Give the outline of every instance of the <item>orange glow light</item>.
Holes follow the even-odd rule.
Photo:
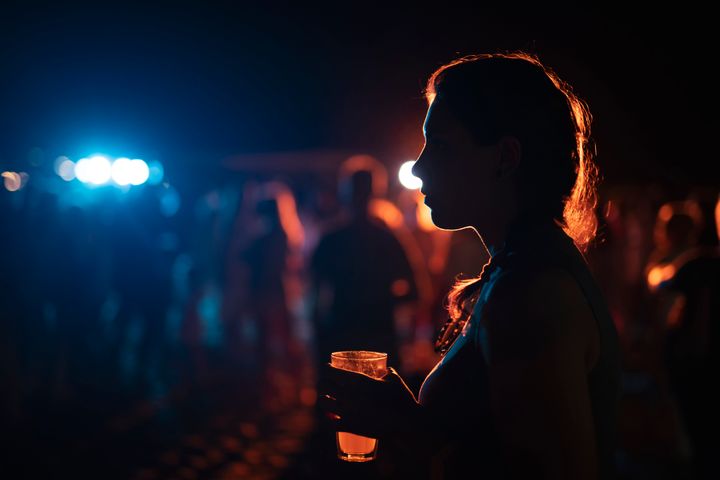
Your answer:
[[[657,287],[661,283],[662,279],[662,267],[653,267],[648,274],[648,285],[653,288]]]
[[[672,216],[673,212],[673,209],[671,205],[667,204],[664,204],[660,209],[658,213],[658,218],[664,222],[668,222]]]
[[[398,279],[393,282],[391,286],[391,291],[395,297],[401,297],[407,295],[410,290],[410,286],[408,281],[404,279]]]
[[[416,219],[419,227],[424,231],[433,231],[438,230],[432,221],[431,210],[428,206],[421,202],[422,203],[418,203],[416,214]]]
[[[314,388],[306,387],[307,388],[302,388],[299,395],[301,404],[308,407],[311,407],[315,405],[317,401],[317,393]]]
[[[293,196],[288,190],[284,190],[279,193],[277,198],[280,222],[288,237],[288,241],[293,248],[298,249],[301,247],[304,241],[304,230],[297,214],[296,204]]]
[[[653,289],[657,288],[660,284],[672,278],[676,274],[676,269],[674,265],[670,264],[668,265],[658,265],[654,267],[649,271],[647,279],[649,286]]]
[[[393,203],[387,200],[376,198],[371,201],[368,208],[371,215],[383,221],[388,227],[393,229],[401,227],[404,223],[402,213]]]

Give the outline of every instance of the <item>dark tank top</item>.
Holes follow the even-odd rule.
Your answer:
[[[588,268],[583,256],[562,229],[554,223],[544,224],[524,222],[515,224],[510,230],[505,245],[483,270],[481,277],[482,285],[470,319],[445,355],[426,378],[420,390],[419,401],[427,410],[433,420],[436,441],[430,460],[429,470],[431,479],[467,478],[468,472],[473,472],[478,478],[489,479],[503,478],[500,445],[491,415],[488,374],[483,344],[483,329],[478,328],[485,304],[492,295],[492,289],[500,276],[511,271],[530,269],[539,271],[549,268],[561,268],[568,272],[579,285],[593,313],[599,334],[600,345],[599,358],[587,377],[593,418],[600,480],[615,478],[614,462],[617,409],[620,391],[620,354],[617,334],[605,301]]]

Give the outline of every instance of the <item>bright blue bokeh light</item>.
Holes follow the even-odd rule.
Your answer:
[[[128,158],[121,157],[115,160],[112,165],[112,178],[114,182],[118,185],[123,186],[130,185],[132,178],[132,161]]]
[[[75,174],[77,179],[82,182],[97,185],[101,185],[106,183],[110,180],[112,169],[110,161],[102,155],[95,155],[94,157],[80,159],[75,167]]]
[[[146,162],[140,159],[135,159],[130,161],[130,175],[129,173],[130,182],[129,183],[136,186],[145,183],[148,179],[150,174],[148,166]]]
[[[70,159],[66,159],[59,164],[57,168],[57,173],[62,179],[66,181],[70,181],[74,179],[76,175],[75,172],[75,164]]]
[[[103,155],[94,155],[79,160],[76,164],[65,156],[57,157],[54,167],[55,172],[64,180],[69,181],[76,178],[82,183],[93,185],[103,185],[112,181],[115,185],[123,187],[136,186],[148,183],[155,185],[159,184],[163,181],[164,169],[160,162],[154,161],[149,164],[141,159],[132,159],[125,157],[120,157],[112,161]]]
[[[149,173],[148,184],[152,185],[156,185],[160,184],[163,180],[164,176],[164,169],[161,163],[157,161],[151,161],[148,165],[149,169]]]

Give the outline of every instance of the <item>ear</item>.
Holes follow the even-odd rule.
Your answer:
[[[506,178],[517,170],[520,165],[522,154],[522,147],[520,142],[515,136],[504,136],[499,139],[497,145],[499,152],[499,158],[496,170],[496,175],[500,178]]]

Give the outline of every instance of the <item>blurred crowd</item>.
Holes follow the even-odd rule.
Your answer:
[[[433,350],[434,336],[445,321],[444,296],[457,278],[478,275],[488,258],[480,241],[470,231],[446,232],[434,228],[419,191],[399,187],[380,162],[366,155],[348,159],[336,173],[312,176],[229,174],[225,182],[194,195],[178,192],[167,184],[137,188],[121,195],[98,188],[89,202],[73,202],[58,193],[29,184],[19,191],[0,191],[0,350],[3,390],[0,415],[7,424],[22,430],[39,413],[63,404],[90,403],[89,398],[160,399],[173,390],[229,376],[263,384],[275,367],[299,375],[302,365],[327,361],[331,350],[356,349],[383,350],[415,390],[439,357]],[[711,449],[706,440],[717,403],[707,386],[717,376],[718,286],[720,204],[717,190],[678,191],[652,186],[604,186],[598,211],[602,226],[587,259],[607,297],[623,346],[625,405],[622,410],[621,441],[628,469],[644,455],[662,454],[686,462],[706,462]]]

